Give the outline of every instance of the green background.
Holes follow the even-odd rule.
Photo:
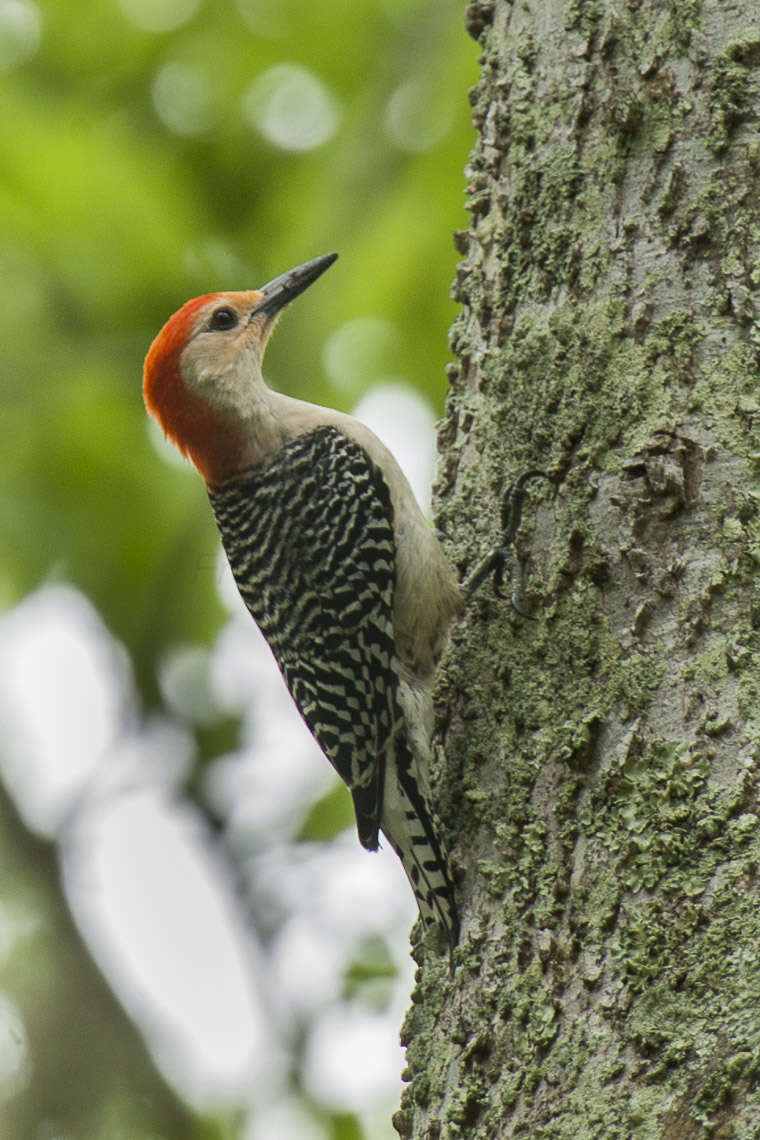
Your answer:
[[[225,616],[218,594],[200,568],[213,565],[218,543],[202,485],[188,466],[166,461],[148,424],[141,398],[141,365],[150,342],[167,317],[189,297],[217,289],[252,288],[315,254],[337,250],[341,259],[285,316],[268,352],[265,371],[273,385],[295,396],[349,410],[378,377],[401,377],[442,410],[448,329],[456,309],[447,296],[457,259],[450,233],[465,225],[463,169],[473,137],[466,91],[476,78],[476,49],[464,31],[462,8],[451,0],[238,0],[133,0],[53,0],[39,5],[3,0],[0,6],[0,312],[2,445],[0,449],[0,609],[4,611],[47,582],[68,582],[85,592],[134,665],[143,715],[162,704],[156,668],[171,645],[210,642]],[[388,323],[356,326],[355,371],[325,370],[323,347],[348,321],[370,317]],[[328,135],[316,146],[281,145],[257,125],[268,116],[309,143],[309,82],[325,102],[313,128]],[[209,761],[235,738],[236,723],[212,718],[201,728],[188,719],[200,759]],[[310,815],[305,832],[327,839],[346,823],[345,800],[330,794]],[[335,1118],[332,1135],[359,1136],[357,1123]],[[284,75],[296,81],[277,112],[277,87]]]

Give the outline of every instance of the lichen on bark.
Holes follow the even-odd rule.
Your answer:
[[[482,77],[470,98],[480,139],[467,172],[471,227],[456,237],[462,258],[454,291],[464,307],[452,331],[451,387],[442,430],[437,516],[461,573],[497,538],[500,496],[521,472],[539,467],[549,478],[533,482],[517,543],[534,620],[523,618],[484,586],[472,600],[440,671],[438,804],[461,870],[463,933],[453,977],[430,946],[420,948],[417,986],[402,1037],[408,1045],[408,1084],[395,1125],[406,1137],[749,1137],[760,1112],[760,923],[758,765],[760,758],[760,478],[760,328],[756,306],[760,269],[760,201],[758,197],[760,24],[751,4],[715,0],[545,3],[478,0],[468,8],[467,25],[482,47]]]

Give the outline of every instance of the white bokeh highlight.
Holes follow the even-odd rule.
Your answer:
[[[451,128],[453,120],[450,110],[436,103],[436,89],[427,78],[414,76],[400,83],[390,97],[385,108],[383,123],[386,136],[397,148],[410,153],[421,153],[432,148],[445,137]]]
[[[339,103],[316,73],[298,64],[282,63],[267,70],[252,84],[243,99],[243,111],[248,122],[268,141],[279,148],[290,151],[307,151],[325,144],[337,131],[341,116]]]
[[[156,33],[161,33],[173,30],[182,26],[194,15],[200,6],[201,0],[117,0],[119,6],[127,19],[134,25],[143,30]]]
[[[425,512],[429,511],[431,490],[436,460],[435,416],[429,403],[413,389],[401,381],[387,379],[373,386],[361,399],[354,410],[356,417],[366,423],[390,449],[399,461],[419,504]]]
[[[157,114],[166,127],[173,132],[185,136],[199,135],[211,126],[211,98],[208,80],[205,74],[200,68],[178,61],[173,61],[164,65],[155,75],[151,89],[153,104]]]
[[[256,35],[269,39],[279,39],[287,35],[292,34],[294,22],[298,20],[298,8],[285,5],[281,0],[236,0],[237,7],[245,23]]]
[[[129,668],[124,653],[111,638],[91,604],[80,594],[65,585],[41,589],[0,620],[0,722],[3,732],[3,777],[29,827],[52,837],[85,791],[95,771],[115,745],[126,714],[125,692]]]
[[[24,63],[35,54],[40,45],[42,37],[42,19],[38,6],[30,0],[0,0],[0,71],[9,70]]]
[[[364,1007],[344,1003],[333,1007],[317,1020],[306,1047],[304,1082],[306,1088],[318,1103],[338,1110],[356,1112],[383,1101],[389,1101],[399,1086],[403,1059],[402,1049],[392,1040],[397,1028],[387,1014],[370,1014]]]
[[[29,1075],[30,1056],[28,1038],[21,1011],[9,995],[0,989],[0,1104],[17,1094],[23,1087]]]
[[[253,981],[248,938],[241,925],[239,911],[222,874],[214,863],[196,816],[163,797],[159,789],[148,787],[114,797],[76,831],[67,844],[64,868],[67,891],[75,914],[113,988],[136,1019],[151,1026],[151,1047],[163,1071],[199,1107],[219,1101],[247,1101],[252,1087],[269,1084],[282,1073],[283,1059],[271,1042],[260,994]]]
[[[277,1102],[259,1109],[252,1118],[245,1132],[243,1140],[329,1140],[331,1133],[316,1120],[313,1114],[308,1112],[303,1105],[293,1101]]]
[[[387,319],[374,316],[363,316],[348,321],[338,327],[325,342],[322,354],[322,364],[333,384],[348,396],[354,395],[358,387],[362,388],[388,372],[394,367],[394,358],[402,342],[398,327]]]

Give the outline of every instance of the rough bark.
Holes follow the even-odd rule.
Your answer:
[[[527,621],[483,586],[457,631],[442,674],[439,694],[444,751],[437,799],[460,863],[463,934],[453,978],[431,950],[422,953],[413,1004],[405,1025],[409,1082],[394,1123],[403,1137],[747,1137],[760,1135],[760,834],[758,823],[760,559],[760,331],[755,304],[760,277],[759,118],[760,20],[754,0],[588,0],[474,0],[467,24],[482,46],[482,77],[471,97],[480,138],[469,168],[471,227],[457,239],[463,256],[455,291],[464,308],[454,328],[450,396],[443,426],[438,520],[463,571],[498,535],[500,493],[521,471],[542,467],[551,481],[533,483],[518,541],[536,621]]]

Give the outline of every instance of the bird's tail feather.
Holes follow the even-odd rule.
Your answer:
[[[386,784],[381,828],[400,859],[414,892],[422,920],[427,925],[436,924],[444,930],[451,952],[458,942],[459,921],[454,889],[447,856],[439,835],[439,824],[414,773],[411,753],[403,738],[396,737],[396,763],[391,770]]]

